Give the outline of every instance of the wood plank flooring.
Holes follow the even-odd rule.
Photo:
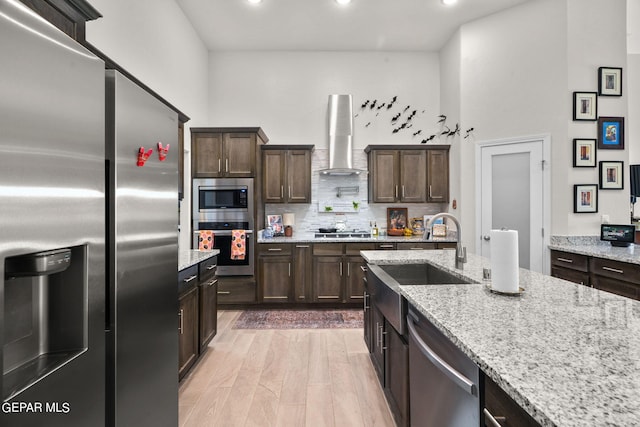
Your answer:
[[[181,383],[179,391],[179,424],[185,427],[218,426],[254,426],[303,427],[342,426],[346,427],[395,426],[394,422],[364,344],[362,329],[254,330],[242,330],[230,329],[241,311],[218,311],[218,332],[199,362]]]

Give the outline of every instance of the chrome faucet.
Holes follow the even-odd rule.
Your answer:
[[[459,269],[463,269],[463,265],[467,262],[466,249],[462,244],[461,233],[461,227],[460,223],[456,217],[446,212],[442,212],[432,216],[425,227],[425,231],[423,235],[423,240],[429,240],[430,233],[432,235],[433,222],[437,219],[442,218],[449,218],[455,223],[457,231],[457,242],[455,254],[455,268]]]

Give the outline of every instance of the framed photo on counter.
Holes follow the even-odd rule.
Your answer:
[[[597,118],[597,92],[573,92],[573,121],[595,121]]]
[[[601,161],[599,164],[599,189],[612,189],[619,190],[623,189],[623,182],[624,178],[623,173],[623,161]]]
[[[601,96],[622,96],[622,68],[610,67],[599,67],[598,72],[598,94]]]
[[[407,228],[408,220],[408,209],[400,207],[391,207],[387,209],[387,233],[391,235],[402,235],[406,226]]]
[[[274,236],[280,236],[284,235],[284,227],[283,222],[282,215],[267,215],[267,225],[272,231]]]
[[[594,213],[598,212],[598,186],[595,184],[579,184],[574,186],[574,213]]]
[[[624,149],[624,117],[598,117],[598,149]]]
[[[573,139],[573,152],[574,154],[573,167],[596,167],[596,139]]]

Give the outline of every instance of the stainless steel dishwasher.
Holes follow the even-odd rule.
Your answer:
[[[480,413],[479,384],[480,372],[479,367],[437,329],[425,316],[410,307],[407,319],[407,325],[409,332],[410,407],[411,415],[411,425],[415,427],[480,427]]]

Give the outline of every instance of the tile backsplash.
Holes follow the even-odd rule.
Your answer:
[[[322,227],[330,227],[335,224],[337,212],[342,211],[339,216],[344,218],[348,229],[368,230],[370,222],[376,222],[380,229],[386,228],[386,222],[387,208],[393,206],[407,207],[409,218],[441,212],[447,208],[447,204],[428,203],[420,204],[410,203],[404,204],[400,203],[391,205],[376,203],[368,204],[368,183],[367,174],[344,176],[334,176],[320,175],[319,170],[328,168],[328,149],[316,149],[312,154],[312,199],[310,204],[265,204],[265,214],[282,214],[290,212],[295,214],[295,225],[294,230],[307,231],[312,231]],[[364,151],[354,150],[354,167],[358,169],[367,170],[367,156]],[[327,205],[333,206],[335,210],[328,212],[324,210]],[[353,201],[358,202],[358,211],[353,210]],[[339,188],[344,188],[344,193],[339,198],[338,193]]]

